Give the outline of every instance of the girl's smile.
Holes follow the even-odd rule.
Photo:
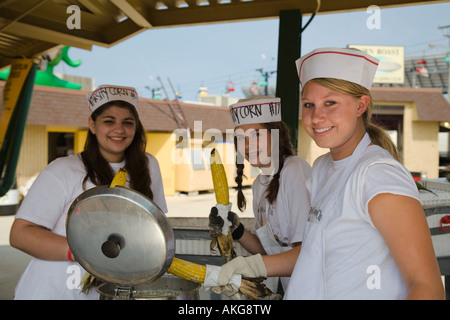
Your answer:
[[[324,128],[313,128],[313,129],[316,133],[316,134],[320,135],[321,134],[326,133],[334,127],[326,127]]]

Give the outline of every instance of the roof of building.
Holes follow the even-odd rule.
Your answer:
[[[160,132],[171,132],[181,127],[186,127],[183,116],[186,117],[189,128],[196,131],[204,131],[214,128],[224,132],[234,126],[227,107],[200,105],[182,102],[179,104],[173,101],[169,104],[167,100],[158,100],[141,98],[138,106],[141,121],[147,131]],[[30,107],[27,124],[39,125],[72,126],[86,128],[90,113],[86,99],[87,92],[67,89],[35,85]],[[407,102],[414,102],[417,110],[418,120],[429,121],[450,121],[450,105],[444,97],[440,89],[420,88],[372,87],[372,94],[376,104],[383,104]],[[0,89],[4,86],[5,81],[0,81]],[[1,99],[3,90],[0,90]]]
[[[375,104],[391,102],[407,102],[414,101],[417,110],[418,120],[427,121],[450,121],[450,103],[443,97],[442,90],[433,88],[407,88],[385,87],[372,87],[371,91]]]
[[[180,127],[185,127],[183,115],[186,116],[189,128],[204,131],[211,128],[215,128],[225,132],[227,128],[233,128],[234,126],[227,107],[221,107],[180,103],[182,110],[177,103],[172,101],[170,105],[166,100],[158,100],[141,98],[139,102],[138,110],[141,121],[144,127],[148,131],[165,132],[171,132]],[[31,101],[27,124],[42,125],[55,125],[64,126],[87,127],[88,119],[90,113],[86,99],[87,91],[82,91],[35,85]],[[3,87],[4,82],[0,80],[0,87]],[[194,124],[194,121],[201,121],[201,123]],[[174,114],[178,116],[178,123],[176,118]]]

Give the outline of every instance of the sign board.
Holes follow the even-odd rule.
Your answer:
[[[404,76],[405,72],[404,65],[404,47],[400,46],[382,46],[360,45],[350,45],[347,47],[357,49],[367,53],[375,57],[380,60],[380,63],[377,70],[373,83],[394,84],[400,84],[404,83]]]

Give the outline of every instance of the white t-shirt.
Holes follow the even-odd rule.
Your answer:
[[[49,164],[39,175],[33,184],[18,210],[16,217],[32,222],[47,228],[58,235],[66,236],[65,222],[69,208],[74,200],[83,192],[82,183],[86,173],[80,154],[76,154],[65,157],[58,158]],[[46,261],[33,258],[22,275],[16,288],[15,299],[98,299],[98,293],[92,288],[88,294],[83,294],[74,280],[81,280],[86,271],[76,262],[64,261]],[[167,212],[167,208],[164,193],[159,165],[154,156],[147,154],[151,179],[151,189],[154,196],[153,200],[163,212]],[[124,166],[126,162],[110,164],[115,172]],[[86,190],[96,187],[89,179],[86,183]]]
[[[310,204],[309,192],[304,183],[310,178],[312,167],[304,160],[296,156],[289,156],[285,161],[282,169],[280,173],[280,185],[276,200],[271,206],[265,198],[267,188],[273,176],[264,175],[260,174],[255,180],[252,186],[253,198],[253,209],[255,217],[255,221],[252,232],[261,227],[261,219],[263,222],[268,218],[273,234],[284,244],[289,245],[293,243],[302,241],[304,228],[308,215]]]
[[[325,298],[330,299],[405,299],[407,295],[407,289],[394,260],[383,238],[373,224],[368,209],[368,204],[373,197],[381,193],[389,193],[411,197],[419,200],[419,193],[411,175],[407,169],[393,158],[387,151],[375,145],[367,147],[354,167],[347,181],[343,181],[334,186],[335,190],[339,190],[334,207],[333,219],[324,226],[323,237],[323,271],[325,279]],[[318,299],[304,291],[301,286],[311,286],[319,282],[313,276],[300,274],[299,270],[310,263],[303,257],[301,252],[293,272],[285,299]],[[317,160],[313,167],[312,179],[328,180],[327,175],[340,174],[345,168],[350,158],[334,162],[329,168],[323,164],[330,163],[331,155],[328,153]],[[323,212],[323,217],[328,213]]]

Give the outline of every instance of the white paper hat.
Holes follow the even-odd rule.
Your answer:
[[[91,113],[104,104],[111,101],[124,101],[129,103],[134,106],[137,111],[138,99],[138,95],[135,89],[136,88],[120,86],[112,85],[101,85],[87,95],[87,99],[88,103]]]
[[[345,80],[359,84],[370,90],[379,62],[379,60],[362,51],[351,49],[327,48],[320,48],[306,54],[296,61],[297,69],[300,81],[300,86],[303,88],[308,81],[317,78],[333,78]]]
[[[281,121],[281,105],[280,98],[261,97],[257,97],[254,99],[244,101],[240,101],[236,103],[229,106],[231,115],[234,122],[235,126],[238,126],[247,124],[262,123],[277,122]]]

